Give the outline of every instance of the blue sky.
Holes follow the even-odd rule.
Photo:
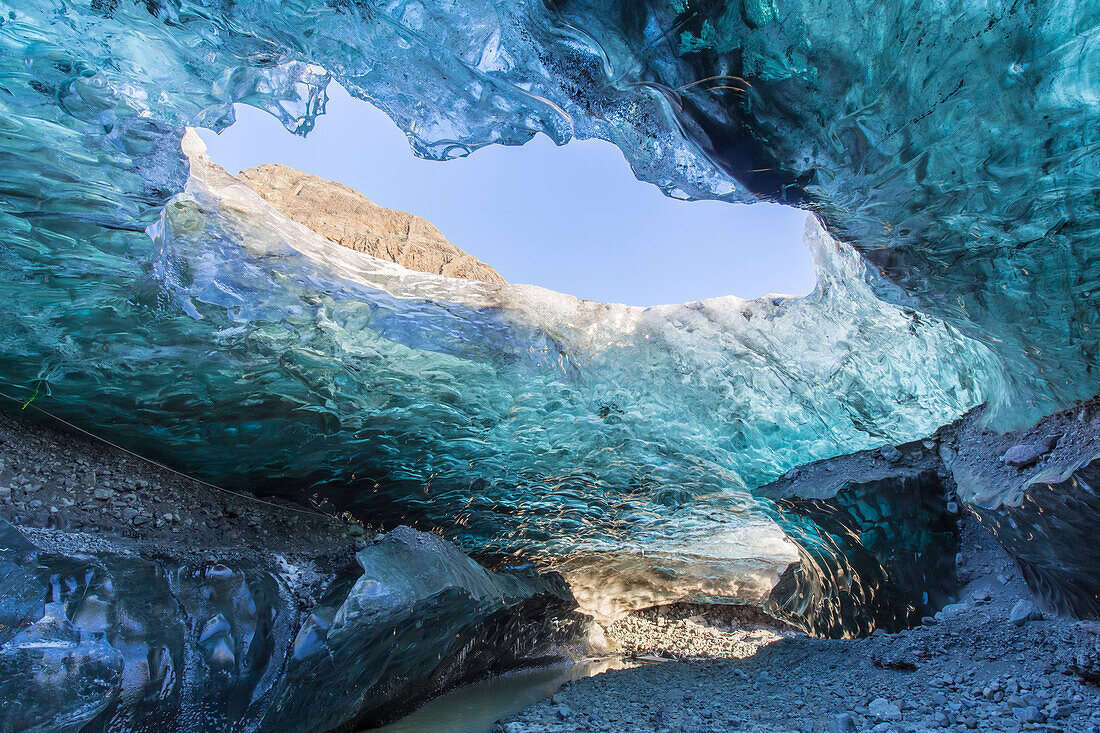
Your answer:
[[[717,202],[684,202],[666,198],[656,187],[635,180],[619,149],[601,141],[578,141],[559,148],[542,135],[521,147],[490,146],[462,159],[439,163],[413,157],[402,132],[380,111],[331,84],[327,111],[306,140],[290,134],[270,115],[249,107],[237,106],[238,122],[220,135],[200,130],[212,159],[233,173],[264,163],[281,163],[349,186],[381,205],[421,215],[437,226],[450,241],[495,267],[509,282],[530,283],[593,300],[641,305],[681,302],[728,294],[751,298],[770,293],[805,294],[814,288],[814,275],[809,255],[801,240],[806,213],[772,204],[734,205]]]

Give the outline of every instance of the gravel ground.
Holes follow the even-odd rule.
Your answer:
[[[765,626],[759,618],[746,622],[685,609],[634,615],[609,627],[608,638],[619,642],[639,666],[569,683],[554,696],[501,723],[497,729],[505,733],[660,731],[670,733],[733,731],[765,732],[799,731],[887,733],[925,731],[1100,731],[1100,688],[1085,682],[1072,669],[1077,655],[1097,649],[1100,625],[1060,618],[1031,619],[1018,625],[1009,619],[1028,593],[1015,565],[988,534],[972,520],[965,523],[960,571],[966,584],[960,603],[949,607],[921,627],[897,634],[878,633],[861,640],[829,640],[810,638],[790,630]],[[644,663],[662,657],[676,660]]]
[[[804,635],[778,622],[755,607],[690,604],[671,604],[633,613],[612,623],[606,630],[606,635],[627,661],[663,661],[671,659],[696,659],[701,660],[721,658],[740,659],[752,656],[762,647],[783,639]]]
[[[216,554],[220,562],[238,560],[271,563],[273,556],[308,573],[306,586],[319,591],[334,573],[352,562],[354,553],[374,532],[346,518],[334,517],[276,499],[267,501],[222,491],[133,456],[34,413],[5,407],[0,413],[0,517],[18,527],[42,549],[62,553],[86,552],[90,549],[203,561]],[[302,605],[308,606],[314,601],[308,589]]]

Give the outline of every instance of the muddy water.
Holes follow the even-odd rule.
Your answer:
[[[512,715],[553,694],[566,682],[625,667],[623,661],[617,656],[580,662],[520,671],[478,682],[458,688],[429,702],[409,715],[389,725],[370,729],[370,733],[489,733],[495,722]]]

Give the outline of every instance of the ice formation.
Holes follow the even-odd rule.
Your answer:
[[[38,400],[83,427],[221,484],[327,501],[384,523],[412,521],[443,529],[471,551],[545,556],[565,569],[591,557],[701,558],[700,569],[731,558],[783,560],[792,556],[777,544],[776,505],[750,491],[806,461],[922,436],[984,400],[991,426],[1020,425],[1096,392],[1097,327],[1100,4],[1088,0],[923,2],[710,0],[356,2],[352,0],[0,0],[0,389],[13,398]],[[519,144],[541,131],[556,141],[597,136],[620,146],[637,175],[677,197],[781,201],[815,212],[806,238],[818,265],[818,288],[806,298],[722,299],[644,309],[580,301],[533,287],[480,285],[407,272],[336,247],[286,220],[191,150],[190,165],[179,144],[186,126],[225,127],[237,102],[268,109],[296,133],[310,130],[330,78],[388,112],[420,155],[447,159],[490,143]],[[710,578],[687,579],[686,587],[709,588]]]
[[[483,552],[641,552],[750,558],[776,535],[747,490],[802,462],[926,433],[980,401],[996,370],[988,352],[941,322],[875,298],[855,254],[811,223],[807,240],[819,264],[819,285],[810,297],[732,298],[645,309],[588,302],[529,286],[492,286],[412,272],[340,247],[286,219],[194,149],[191,183],[155,227],[156,252],[148,264],[148,301],[112,308],[110,328],[129,337],[116,348],[95,311],[63,325],[90,343],[82,345],[45,330],[22,335],[22,352],[49,353],[59,369],[47,378],[52,408],[87,416],[86,389],[71,394],[65,385],[74,370],[97,385],[98,429],[123,442],[146,433],[140,447],[220,482],[268,487],[327,496],[374,519],[415,519],[450,530],[465,545]],[[782,566],[791,555],[767,548]]]
[[[100,545],[94,557],[83,548],[67,548],[48,538],[42,550],[0,519],[0,591],[3,595],[0,635],[0,724],[6,730],[33,731],[119,730],[258,731],[357,729],[420,703],[452,684],[517,665],[521,658],[547,652],[582,619],[569,615],[573,602],[560,579],[528,573],[491,573],[439,537],[399,527],[357,553],[356,564],[337,577],[307,615],[298,610],[303,583],[280,572],[275,562],[224,562],[144,557],[127,544]]]

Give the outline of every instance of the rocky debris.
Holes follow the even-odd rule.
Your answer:
[[[606,630],[606,638],[624,657],[647,659],[744,658],[755,654],[761,647],[799,632],[753,607],[691,604],[683,603],[657,607],[634,612],[610,624]]]
[[[438,229],[425,219],[408,213],[381,207],[351,188],[279,164],[267,164],[240,172],[236,178],[249,186],[284,216],[301,224],[333,242],[368,255],[395,263],[412,270],[503,285],[505,280],[496,270],[448,241]]]
[[[1083,680],[1095,685],[1100,685],[1100,646],[1095,645],[1091,648],[1086,648],[1076,653],[1068,666],[1069,670],[1077,675]],[[1100,643],[1100,635],[1097,642]]]
[[[1001,732],[1100,733],[1100,690],[1076,670],[1100,640],[1100,625],[1061,618],[1042,618],[1019,627],[1005,622],[1013,606],[1028,591],[1014,562],[976,521],[964,519],[958,572],[966,584],[957,603],[935,623],[892,634],[879,631],[863,639],[827,640],[775,631],[776,638],[745,658],[686,658],[657,663],[638,658],[639,666],[569,683],[559,691],[554,703],[542,702],[498,725],[502,733],[659,733],[785,733],[848,733]],[[692,645],[682,635],[697,633],[701,645],[721,623],[670,625],[670,646]],[[875,664],[874,659],[909,659],[912,664],[893,666]]]
[[[212,551],[229,547],[233,556],[258,561],[275,552],[291,557],[334,558],[328,562],[342,564],[375,533],[348,516],[317,512],[276,498],[262,499],[221,491],[152,464],[86,436],[59,429],[46,418],[33,419],[33,413],[0,412],[0,517],[23,529],[53,529],[110,539],[114,537],[137,543],[145,552],[204,560]],[[44,536],[43,543],[59,540]]]

